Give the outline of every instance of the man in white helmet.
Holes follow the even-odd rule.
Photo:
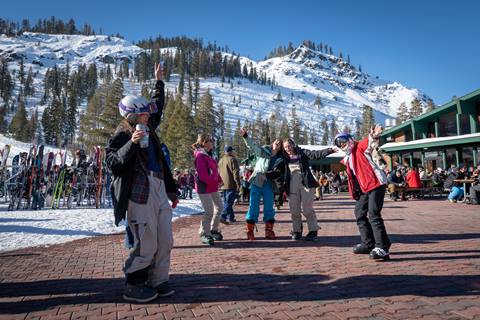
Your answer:
[[[126,218],[130,230],[133,235],[133,247],[128,258],[125,263],[124,270],[126,277],[126,288],[123,296],[125,300],[143,303],[150,301],[158,297],[171,295],[175,292],[168,284],[170,264],[170,253],[173,245],[172,222],[172,210],[168,200],[175,206],[178,201],[176,197],[176,189],[172,174],[162,151],[160,142],[155,130],[159,126],[164,104],[164,84],[162,80],[162,69],[160,64],[155,64],[155,75],[156,79],[155,92],[150,102],[143,97],[130,95],[123,98],[118,105],[120,113],[123,118],[109,142],[106,151],[107,155],[106,161],[113,174],[113,181],[111,185],[111,190],[116,226],[122,220]]]

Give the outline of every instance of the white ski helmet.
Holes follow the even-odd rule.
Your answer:
[[[142,96],[127,95],[120,101],[118,105],[121,116],[127,118],[128,114],[149,113],[153,113],[157,111],[157,105],[153,102],[148,102],[146,98]]]

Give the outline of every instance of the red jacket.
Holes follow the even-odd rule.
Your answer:
[[[351,154],[346,156],[341,162],[347,167],[348,184],[349,190],[352,199],[358,199],[360,193],[366,193],[388,183],[385,172],[376,165],[371,156],[373,139],[372,137],[367,137],[360,141],[355,141],[351,151]],[[353,178],[354,173],[359,186],[355,186]],[[350,166],[350,162],[353,166],[353,172]]]
[[[421,188],[422,186],[421,180],[419,175],[418,171],[414,170],[410,170],[407,174],[406,177],[406,181],[409,189],[410,188]]]

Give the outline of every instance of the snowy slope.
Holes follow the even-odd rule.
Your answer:
[[[278,119],[290,118],[292,108],[296,109],[297,114],[303,122],[311,128],[315,128],[320,136],[319,124],[322,119],[335,120],[339,128],[347,125],[353,128],[355,120],[361,117],[363,104],[368,104],[374,108],[377,122],[383,123],[386,118],[395,117],[399,105],[404,101],[408,107],[414,98],[418,98],[425,105],[430,98],[415,88],[408,88],[398,83],[381,79],[359,71],[338,57],[312,50],[302,45],[289,55],[258,62],[240,56],[240,63],[256,68],[257,72],[264,72],[270,79],[274,77],[279,87],[272,88],[258,84],[242,78],[233,79],[233,89],[229,83],[222,83],[219,78],[200,79],[201,90],[210,89],[216,105],[224,105],[226,120],[231,121],[234,128],[237,119],[253,121],[258,115],[264,119],[273,115]],[[125,40],[113,37],[102,36],[56,35],[27,33],[13,38],[0,35],[0,55],[10,61],[9,69],[17,70],[20,57],[24,58],[26,72],[30,66],[40,75],[35,81],[37,96],[27,99],[27,105],[31,107],[36,106],[41,113],[45,106],[40,105],[42,79],[47,69],[55,65],[61,68],[65,67],[67,59],[72,71],[82,64],[96,63],[99,69],[103,68],[107,62],[113,70],[126,58],[131,60],[143,50]],[[124,82],[125,91],[133,94],[140,92],[141,85],[131,79]],[[178,85],[179,76],[173,75],[166,88],[173,92]],[[323,105],[319,108],[313,104],[317,96],[321,99]],[[284,101],[273,101],[279,90]],[[174,53],[176,48],[161,49]]]

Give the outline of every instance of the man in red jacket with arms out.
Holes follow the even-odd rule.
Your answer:
[[[377,144],[382,127],[378,125],[373,129],[371,129],[369,135],[361,141],[355,141],[349,133],[341,133],[336,136],[334,141],[335,145],[344,151],[346,155],[342,162],[346,167],[348,179],[348,186],[351,197],[356,200],[355,210],[355,214],[362,242],[352,249],[355,254],[369,254],[371,259],[380,260],[389,260],[389,249],[391,245],[381,214],[383,205],[387,178],[383,170],[380,169],[372,158],[372,151]]]

